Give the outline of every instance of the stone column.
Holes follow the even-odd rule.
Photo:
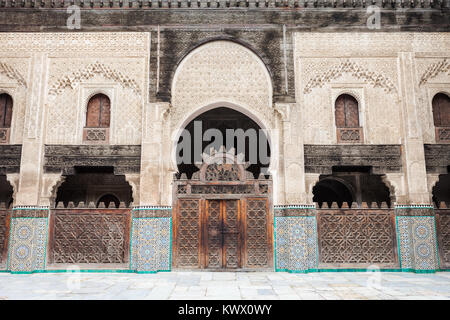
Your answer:
[[[284,168],[284,183],[285,203],[279,203],[288,205],[295,204],[304,204],[307,200],[304,165],[304,152],[302,135],[298,109],[296,103],[276,103],[275,108],[281,116],[282,125],[281,129],[282,137],[280,140],[283,156],[280,160],[279,166]]]
[[[304,152],[302,134],[298,106],[294,103],[276,103],[275,108],[280,115],[281,121],[280,139],[282,155],[279,166],[283,173],[284,197],[284,203],[274,206],[275,248],[276,246],[275,267],[276,271],[305,272],[317,269],[317,250],[316,213],[315,207],[312,203],[312,188],[319,175],[306,176],[304,168]]]
[[[18,179],[19,180],[15,202],[12,212],[9,249],[8,271],[24,273],[45,269],[45,263],[49,212],[48,201],[44,201],[46,206],[40,206],[41,187],[43,182],[44,137],[45,109],[44,105],[45,97],[45,83],[48,59],[46,53],[33,53],[31,60],[31,79],[27,95],[20,172]]]
[[[143,122],[141,150],[141,167],[140,190],[140,205],[161,205],[161,199],[162,187],[164,180],[163,170],[168,164],[170,158],[163,158],[163,151],[166,146],[167,141],[164,141],[163,136],[164,117],[166,112],[169,108],[169,103],[148,103],[143,112]]]
[[[167,112],[170,107],[169,103],[149,103],[143,111],[143,122],[141,152],[141,171],[140,178],[133,175],[126,175],[127,181],[132,185],[134,201],[137,206],[132,209],[131,245],[130,268],[139,273],[150,273],[160,271],[170,271],[171,265],[172,210],[171,206],[162,206],[162,204],[168,204],[170,184],[167,180],[167,174],[170,170],[170,140],[167,136]]]
[[[427,177],[423,141],[420,123],[417,110],[418,102],[417,92],[418,92],[414,54],[410,52],[401,52],[399,56],[400,70],[403,125],[403,166],[405,173],[405,180],[406,196],[403,203],[397,200],[399,204],[396,208],[396,218],[400,266],[403,270],[419,272],[433,272],[439,268],[436,236],[435,215],[428,188],[429,181]]]
[[[420,123],[417,110],[418,100],[416,96],[417,88],[417,81],[415,71],[415,62],[413,53],[400,53],[399,59],[400,63],[401,92],[402,102],[403,126],[404,137],[403,146],[403,165],[406,172],[407,188],[407,201],[409,205],[424,204],[430,204],[430,199],[428,192],[425,160],[424,147]]]
[[[31,78],[27,100],[23,139],[18,193],[17,194],[16,205],[30,205],[34,206],[39,203],[39,199],[41,179],[43,168],[44,136],[43,138],[44,126],[44,100],[45,96],[44,87],[46,76],[47,55],[43,53],[34,53],[32,59]]]

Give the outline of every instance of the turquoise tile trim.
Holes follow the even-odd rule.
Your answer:
[[[169,231],[170,232],[169,239],[169,269],[166,271],[171,271],[172,252],[172,237],[173,233],[172,228],[172,219],[170,216]]]
[[[295,270],[281,269],[277,271],[279,272],[298,273],[314,273],[337,272],[402,272],[421,273],[425,273],[446,272],[450,272],[450,269],[427,270],[404,269],[382,269],[376,270],[370,269],[370,270],[362,268],[344,268],[342,269],[317,269],[299,270]]]
[[[172,207],[164,207],[160,206],[162,207],[137,207],[132,209],[132,211],[143,210],[172,210]]]
[[[438,235],[436,225],[436,219],[433,219],[434,228],[435,236],[436,248],[437,264],[438,268],[440,268],[440,263],[439,252],[438,239]]]
[[[274,253],[275,257],[274,258],[275,268],[275,272],[277,272],[282,271],[277,268],[277,247],[276,238],[277,240],[276,233],[276,229],[277,231],[276,225],[276,221],[274,213],[273,215],[274,233]]]
[[[133,238],[133,222],[134,218],[132,217],[131,218],[130,238],[130,242],[129,257],[129,270],[133,269],[132,268],[132,256]]]
[[[402,268],[402,261],[400,247],[399,231],[398,224],[398,218],[396,214],[395,215],[396,223],[396,227],[397,243],[398,254],[399,264],[400,268]]]
[[[44,260],[43,267],[45,271],[46,268],[46,264],[47,252],[48,240],[49,224],[49,217],[45,218],[47,219],[46,236],[45,245],[44,256]]]

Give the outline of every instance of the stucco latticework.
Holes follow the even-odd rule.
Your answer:
[[[245,108],[263,118],[262,121],[271,122],[272,108],[271,102],[272,92],[271,80],[267,70],[263,63],[256,54],[243,46],[229,41],[214,41],[201,46],[193,51],[180,63],[173,80],[171,121],[172,129],[177,129],[177,127],[184,118],[195,110],[217,102],[228,102]]]

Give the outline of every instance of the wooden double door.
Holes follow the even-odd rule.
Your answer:
[[[220,269],[224,268],[228,269],[241,268],[242,236],[241,215],[240,200],[206,200],[206,208],[204,216],[205,221],[202,224],[203,241],[202,250],[204,251],[203,256],[205,257],[204,266],[211,269]]]
[[[268,198],[242,198],[240,199],[178,199],[174,212],[174,238],[173,267],[187,269],[231,270],[235,269],[248,270],[266,270],[273,266],[273,226],[269,210]]]

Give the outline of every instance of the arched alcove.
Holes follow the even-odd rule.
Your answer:
[[[77,167],[75,175],[69,175],[57,190],[56,203],[63,202],[66,207],[69,202],[73,202],[76,207],[81,201],[87,205],[91,202],[95,203],[98,208],[103,201],[107,207],[113,201],[115,208],[119,207],[120,202],[124,202],[127,207],[133,201],[132,196],[132,190],[130,186],[123,175],[114,175],[112,167]]]
[[[438,205],[442,202],[450,203],[450,173],[447,174],[439,175],[439,179],[437,183],[435,185],[432,190],[432,196],[433,194],[432,201]]]
[[[330,175],[321,175],[318,182],[313,188],[313,201],[318,203],[320,207],[326,202],[329,206],[335,201],[340,208],[344,202],[348,203],[355,202],[360,205],[364,202],[369,204],[374,202],[380,205],[384,202],[390,207],[392,199],[388,186],[383,181],[382,175],[372,174],[369,167],[333,167],[333,173]]]
[[[333,202],[337,202],[340,207],[344,202],[351,203],[355,200],[351,187],[343,181],[332,178],[327,178],[319,181],[313,188],[313,202],[317,202],[321,208],[325,201],[330,207]]]
[[[186,125],[185,130],[181,135],[177,142],[176,153],[178,172],[178,176],[184,173],[190,179],[194,172],[198,171],[196,162],[202,161],[202,152],[209,153],[208,146],[214,145],[215,150],[218,150],[223,144],[229,152],[233,147],[236,154],[242,153],[244,157],[243,161],[251,163],[247,169],[256,179],[260,173],[266,174],[270,164],[270,158],[271,154],[269,142],[267,135],[257,123],[245,114],[227,107],[218,107],[200,114]],[[220,135],[222,141],[216,140],[216,133]]]
[[[4,203],[7,208],[8,208],[12,205],[13,201],[13,188],[9,182],[6,177],[6,175],[0,175],[0,203]]]

